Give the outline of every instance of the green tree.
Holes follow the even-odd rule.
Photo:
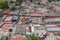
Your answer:
[[[9,2],[12,3],[14,3],[14,1]]]
[[[56,32],[58,33],[56,34],[60,36],[60,32]]]
[[[38,5],[40,5],[40,2],[38,2]]]
[[[25,0],[16,0],[17,2],[21,3]]]
[[[12,6],[11,9],[12,11],[15,10],[15,6]]]
[[[39,39],[38,35],[33,34],[31,35],[26,35],[26,40],[38,40]]]
[[[32,0],[29,1],[32,2]]]
[[[0,40],[7,40],[3,37],[1,37]]]
[[[55,0],[53,0],[48,0],[48,2],[51,2]]]
[[[2,11],[3,16],[4,14],[8,14],[8,12],[6,11]]]
[[[8,1],[2,1],[0,0],[0,8],[3,9],[8,8]]]

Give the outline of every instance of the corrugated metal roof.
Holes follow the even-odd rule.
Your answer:
[[[42,15],[38,12],[31,12],[31,16],[40,16]]]
[[[58,27],[54,27],[56,28],[47,28],[48,31],[60,31],[60,28]]]
[[[47,27],[52,28],[55,27],[59,27],[55,24],[56,25],[52,24],[48,24],[48,25],[45,26]]]
[[[7,27],[2,27],[2,29],[1,27],[2,31],[7,31],[11,28]]]
[[[47,23],[48,22],[60,22],[60,18],[50,18],[43,20]]]
[[[23,40],[23,38],[22,37],[14,36],[9,40]]]

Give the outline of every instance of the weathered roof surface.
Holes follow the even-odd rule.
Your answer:
[[[9,40],[23,40],[23,38],[18,36],[14,36]]]
[[[31,16],[40,16],[42,15],[38,12],[31,12]]]
[[[12,24],[13,23],[12,20],[8,20],[10,21],[7,21],[4,23],[8,24]]]
[[[59,11],[57,13],[60,17],[60,11]]]
[[[60,31],[60,28],[58,27],[55,27],[51,28],[47,28],[48,31]]]
[[[49,16],[49,13],[45,11],[45,12],[40,13],[44,16]]]
[[[11,28],[7,27],[2,27],[2,29],[1,27],[2,31],[7,31]]]
[[[49,24],[45,26],[47,27],[48,28],[59,27],[55,24]]]
[[[60,18],[50,18],[43,20],[47,23],[48,22],[60,22]]]

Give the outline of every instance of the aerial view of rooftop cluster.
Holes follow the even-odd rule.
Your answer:
[[[0,40],[60,40],[60,0],[0,0]]]

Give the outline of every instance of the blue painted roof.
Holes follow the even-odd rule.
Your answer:
[[[12,18],[12,20],[18,20],[18,16],[17,18]]]

